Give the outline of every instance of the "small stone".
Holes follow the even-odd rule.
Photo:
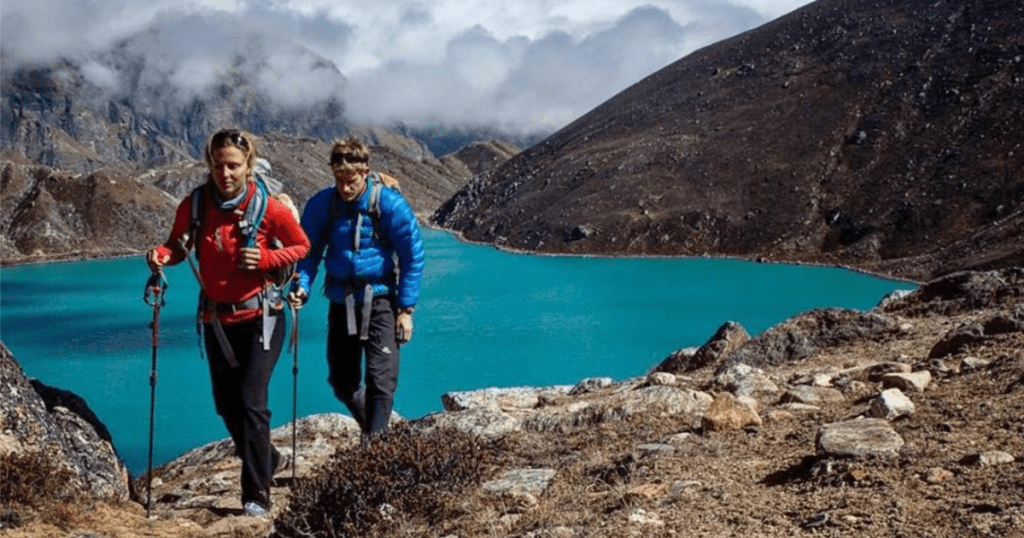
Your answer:
[[[668,490],[668,486],[664,484],[645,484],[633,487],[626,491],[625,496],[627,501],[638,501],[655,499],[665,494]]]
[[[964,372],[978,371],[988,367],[991,361],[986,360],[971,356],[964,358],[961,362],[961,370]]]
[[[749,404],[739,400],[730,393],[724,392],[719,394],[711,404],[701,419],[701,424],[706,431],[717,431],[738,430],[750,426],[763,426],[763,421]]]
[[[668,455],[673,454],[676,450],[675,446],[665,443],[649,443],[638,446],[638,449],[643,456]]]
[[[910,373],[896,373],[883,375],[881,381],[884,388],[897,388],[906,392],[923,392],[928,386],[932,379],[931,373],[926,370]]]
[[[802,525],[805,528],[814,528],[823,526],[828,522],[830,518],[828,513],[819,513],[812,516],[805,521]]]
[[[789,411],[774,409],[768,412],[766,416],[767,422],[775,423],[782,422],[794,419],[795,415]]]
[[[912,415],[915,411],[915,407],[912,401],[904,395],[902,391],[896,388],[891,388],[883,391],[872,400],[870,404],[869,411],[870,416],[887,420],[893,420],[900,417]]]
[[[664,522],[656,514],[647,512],[640,508],[638,508],[632,512],[628,518],[630,522],[646,525],[663,526]]]
[[[1015,458],[1011,455],[1002,451],[988,451],[978,455],[978,463],[983,466],[990,466],[1002,464],[1011,463],[1015,461]]]
[[[779,403],[799,403],[815,405],[824,403],[835,402],[842,402],[845,398],[841,392],[835,388],[818,386],[800,385],[789,390],[780,398]]]
[[[885,362],[883,363],[875,364],[867,369],[867,377],[868,381],[875,382],[879,381],[885,375],[892,373],[911,373],[911,365],[898,362]]]
[[[648,376],[648,380],[652,385],[669,386],[675,386],[677,383],[677,379],[675,375],[665,372],[654,372]]]
[[[688,443],[694,438],[694,434],[686,432],[675,434],[668,437],[664,442],[675,445]]]
[[[702,482],[695,480],[682,480],[673,482],[669,490],[674,493],[685,491],[689,489],[699,488],[703,486]]]
[[[937,468],[930,468],[924,477],[925,482],[932,484],[939,484],[953,477],[953,473],[945,469],[936,467]]]

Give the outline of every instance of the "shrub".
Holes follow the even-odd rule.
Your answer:
[[[404,423],[368,444],[338,451],[332,458],[309,477],[298,481],[293,488],[289,506],[275,523],[276,537],[297,538],[359,536],[386,536],[404,526],[436,526],[463,516],[462,498],[481,483],[485,468],[494,458],[496,449],[475,436],[450,430],[438,430],[422,434]]]
[[[0,498],[3,502],[5,510],[19,505],[36,513],[36,517],[60,528],[67,529],[75,515],[73,507],[79,500],[77,496],[69,493],[66,487],[72,478],[72,472],[67,468],[56,463],[41,452],[28,452],[24,453],[9,453],[0,455]],[[9,516],[13,519],[19,519],[12,510]]]

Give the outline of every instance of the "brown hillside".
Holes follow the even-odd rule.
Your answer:
[[[1024,152],[1019,148],[1024,136],[1024,5],[1016,1],[821,0],[759,28],[691,54],[633,86],[503,166],[469,184],[435,214],[435,222],[472,240],[543,252],[643,255],[722,255],[806,262],[837,263],[922,280],[959,269],[1010,266],[1020,263]]]

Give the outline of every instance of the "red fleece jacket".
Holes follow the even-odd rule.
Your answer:
[[[256,241],[261,254],[257,270],[246,270],[239,267],[240,251],[246,244],[238,223],[256,190],[255,183],[249,182],[246,198],[236,210],[221,210],[210,196],[204,203],[205,210],[194,246],[199,262],[200,271],[207,298],[217,303],[240,303],[258,294],[267,281],[266,273],[298,261],[305,257],[310,247],[310,242],[289,208],[273,197],[269,198],[266,213],[257,233]],[[168,241],[157,248],[160,255],[170,255],[168,265],[174,265],[184,260],[186,253],[180,246],[180,239],[187,233],[191,223],[191,195],[179,204]],[[252,319],[260,315],[259,309],[219,315],[222,323],[236,323]],[[269,242],[276,237],[284,246],[278,249],[270,248]]]

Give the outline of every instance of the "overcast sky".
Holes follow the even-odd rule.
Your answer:
[[[623,89],[694,50],[755,27],[806,4],[809,0],[388,0],[271,0],[261,1],[197,0],[3,0],[0,4],[0,39],[5,66],[70,58],[81,63],[89,79],[115,89],[125,80],[101,55],[128,38],[131,51],[147,57],[147,69],[156,71],[185,95],[203,92],[242,55],[259,67],[259,83],[282,103],[297,106],[328,96],[341,96],[352,120],[378,123],[398,120],[410,125],[488,126],[521,132],[551,131],[567,124]],[[348,80],[343,86],[310,52],[332,61]]]

